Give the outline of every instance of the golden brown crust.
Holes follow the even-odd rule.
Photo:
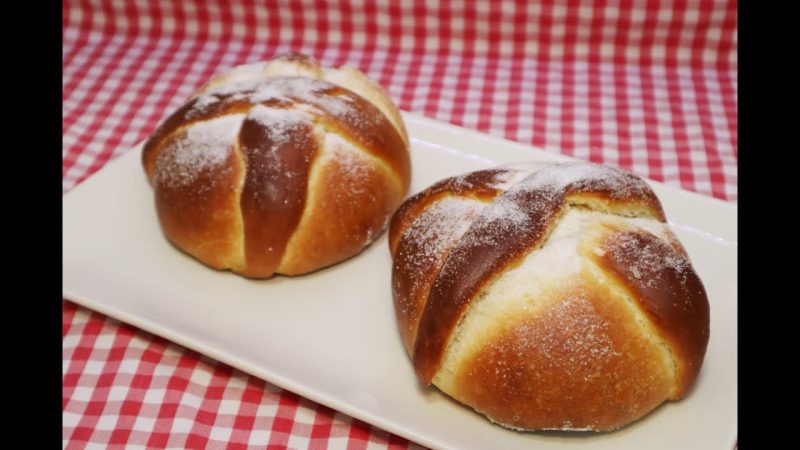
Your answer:
[[[326,131],[331,131],[341,135],[353,142],[363,151],[370,154],[388,165],[401,181],[405,191],[409,188],[411,169],[406,140],[376,106],[352,92],[337,86],[334,90],[324,92],[329,98],[334,97],[338,100],[348,105],[349,109],[343,112],[335,110],[341,108],[341,104],[312,98],[308,103],[325,112],[326,116],[319,117],[319,121]]]
[[[353,256],[378,235],[407,192],[411,171],[405,128],[397,126],[397,117],[387,117],[378,106],[350,90],[324,79],[325,73],[314,59],[293,53],[268,62],[239,67],[208,82],[158,127],[143,147],[142,164],[155,193],[159,217],[165,236],[174,244],[213,268],[230,269],[247,277],[268,278],[275,273],[298,274],[309,272]],[[364,155],[367,166],[361,172],[365,179],[347,175],[353,168],[321,157],[329,135],[350,143],[343,155],[348,158],[348,152]],[[315,203],[308,203],[308,192],[334,191],[315,195]],[[305,223],[303,238],[294,236],[300,223]],[[314,179],[322,186],[309,185],[315,171],[324,175]],[[351,214],[345,219],[331,216],[344,212]],[[321,223],[309,226],[310,218]],[[303,252],[308,252],[308,260],[303,260]],[[347,199],[348,205],[336,200]]]
[[[488,169],[469,173],[462,177],[453,177],[443,180],[416,194],[403,203],[395,214],[390,225],[389,236],[390,250],[393,255],[396,251],[397,244],[411,221],[417,218],[420,212],[446,195],[456,195],[491,201],[501,191],[496,187],[497,177],[507,171],[496,169]]]
[[[498,228],[495,221],[478,218],[456,246],[450,252],[431,288],[418,328],[413,357],[417,374],[423,382],[429,383],[439,368],[448,342],[458,322],[477,293],[490,279],[506,267],[519,259],[526,251],[542,242],[560,212],[563,197],[555,196],[551,197],[533,190],[510,198],[515,205],[540,205],[540,207],[520,209],[524,217],[523,221],[533,226],[505,226]]]
[[[602,284],[594,282],[587,276],[585,285],[578,284],[568,291],[552,292],[556,298],[543,300],[548,304],[538,315],[511,318],[494,332],[462,365],[453,390],[454,397],[469,404],[480,405],[480,410],[495,421],[512,428],[535,429],[610,430],[639,418],[659,405],[670,392],[672,385],[670,361],[663,358],[662,352],[645,337],[624,302]]]
[[[693,381],[701,365],[708,339],[708,308],[704,290],[679,243],[663,224],[666,219],[657,197],[640,178],[617,170],[585,163],[559,163],[535,168],[515,167],[495,169],[479,172],[444,180],[413,196],[398,209],[390,228],[390,247],[393,257],[392,293],[400,331],[418,376],[424,384],[434,383],[447,393],[508,427],[527,429],[576,429],[613,430],[642,416],[665,400],[678,398]],[[509,287],[497,287],[501,277],[539,253],[569,211],[587,211],[585,230],[566,234],[582,243],[571,251],[582,268],[579,275],[571,275],[546,290],[536,272],[528,276],[541,291],[533,298],[522,297],[504,298]],[[630,271],[648,248],[653,261],[666,261],[638,279]],[[577,339],[588,334],[605,342],[604,349],[585,347],[592,341]],[[474,208],[457,207],[457,201],[473,200]],[[658,238],[641,227],[659,230]],[[572,314],[562,313],[570,305],[574,306]]]
[[[432,285],[452,247],[462,235],[464,231],[455,224],[448,224],[432,233],[424,233],[425,230],[407,230],[413,220],[419,222],[420,217],[431,215],[434,223],[446,220],[442,215],[448,211],[438,212],[436,206],[448,203],[449,199],[472,199],[475,203],[459,208],[465,219],[471,223],[483,205],[494,199],[502,190],[499,186],[506,177],[518,174],[516,170],[490,169],[470,173],[463,176],[445,179],[418,193],[403,203],[394,216],[389,228],[389,246],[394,259],[392,274],[392,289],[396,314],[404,343],[408,352],[412,354],[419,324]],[[436,246],[438,251],[429,251]],[[429,224],[421,224],[429,229]]]
[[[249,102],[232,99],[227,96],[221,96],[219,101],[200,111],[196,109],[197,100],[189,100],[160,124],[150,137],[145,142],[142,153],[142,160],[145,171],[151,184],[155,182],[154,178],[156,159],[163,150],[170,145],[168,141],[175,133],[188,128],[194,124],[227,115],[247,112],[250,108]]]
[[[381,86],[369,78],[357,69],[347,66],[343,66],[337,69],[325,71],[324,78],[333,83],[348,89],[354,92],[376,106],[393,124],[397,129],[405,144],[408,145],[408,139],[407,132],[399,111],[393,103],[389,100],[389,96]]]
[[[660,336],[669,343],[677,370],[677,379],[674,391],[669,399],[678,399],[682,397],[697,377],[704,358],[709,338],[710,314],[705,289],[685,254],[678,252],[672,246],[649,233],[619,230],[606,236],[600,247],[605,252],[598,259],[599,264],[623,284],[659,332]]]
[[[598,173],[580,173],[581,168],[594,166],[567,163],[553,165],[546,170],[536,171],[496,198],[483,215],[477,218],[462,239],[450,253],[432,286],[419,324],[413,357],[417,373],[424,382],[429,383],[438,369],[451,334],[466,309],[482,287],[504,269],[543,243],[570,195],[580,196],[581,202],[602,202],[605,207],[621,202],[638,205],[642,209],[648,209],[654,215],[663,215],[657,199],[643,181],[620,171],[602,170]],[[515,211],[514,221],[502,216],[505,211]]]
[[[419,218],[404,234],[405,238],[398,244],[398,249],[395,253],[392,274],[392,289],[396,314],[406,350],[412,355],[420,319],[427,301],[431,287],[451,249],[463,235],[465,225],[472,221],[484,206],[483,202],[476,200],[467,200],[453,196],[447,196],[443,198],[436,198],[435,204],[419,213]],[[447,220],[453,209],[458,209],[462,218],[462,223],[451,223]]]
[[[396,208],[403,200],[408,188],[408,178],[399,178],[394,170],[385,165],[376,164],[372,158],[366,154],[351,153],[349,159],[342,159],[340,155],[353,146],[342,140],[337,142],[319,143],[330,154],[327,164],[318,165],[317,173],[312,174],[313,192],[308,192],[307,199],[318,206],[307,213],[302,223],[297,226],[278,272],[290,275],[308,272],[315,267],[324,267],[358,253],[382,231]]]
[[[232,147],[230,154],[220,166],[199,171],[194,179],[184,186],[163,182],[155,194],[156,211],[165,235],[172,237],[171,241],[178,247],[212,267],[220,269],[231,266],[241,266],[243,257],[241,245],[238,241],[242,226],[238,206],[239,201],[238,186],[243,170],[241,160]],[[175,158],[174,150],[168,150],[161,154],[162,159]],[[177,133],[172,139],[181,139],[181,133]]]

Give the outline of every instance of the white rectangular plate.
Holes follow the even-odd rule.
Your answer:
[[[403,349],[395,321],[390,290],[390,256],[385,234],[358,256],[335,266],[307,276],[254,281],[226,272],[213,271],[176,250],[163,238],[155,214],[151,191],[140,163],[141,146],[135,147],[63,197],[63,293],[64,297],[200,352],[301,395],[419,443],[436,448],[573,448],[590,444],[597,449],[644,448],[716,449],[733,447],[737,434],[737,206],[652,182],[673,227],[684,244],[708,292],[711,308],[711,336],[705,363],[695,388],[685,400],[664,405],[637,423],[612,433],[517,433],[495,425],[436,390],[421,388]],[[403,114],[412,140],[413,180],[411,194],[423,189],[439,179],[505,162],[524,160],[562,160],[567,158],[410,114]]]

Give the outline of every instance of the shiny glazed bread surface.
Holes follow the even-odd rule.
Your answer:
[[[268,278],[277,273],[291,275],[307,273],[354,256],[379,235],[407,193],[411,174],[407,135],[400,115],[382,89],[355,68],[326,69],[307,56],[290,54],[262,63],[240,66],[209,81],[157,128],[144,145],[142,160],[146,174],[154,190],[156,211],[164,234],[174,245],[215,269],[229,269],[247,277]]]

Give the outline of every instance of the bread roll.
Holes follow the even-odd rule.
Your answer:
[[[165,236],[178,247],[214,269],[228,269],[251,278],[270,278],[274,273],[295,275],[314,271],[357,254],[380,234],[408,191],[411,172],[407,136],[400,114],[381,89],[358,70],[350,68],[326,69],[307,56],[292,54],[267,62],[238,67],[209,81],[159,126],[145,144],[142,157],[144,168],[154,190],[156,212]]]
[[[705,290],[680,243],[668,227],[660,202],[645,182],[630,173],[598,165],[574,162],[513,164],[442,180],[405,201],[390,223],[389,245],[393,259],[392,292],[400,333],[420,381],[437,388],[503,426],[520,430],[614,430],[638,419],[666,400],[676,400],[685,395],[700,371],[709,338],[709,307]]]

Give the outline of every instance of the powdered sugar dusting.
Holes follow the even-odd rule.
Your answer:
[[[650,189],[644,181],[634,175],[611,167],[581,162],[554,164],[544,169],[538,170],[525,180],[523,189],[531,190],[545,188],[550,188],[558,191],[562,191],[568,188],[578,192],[595,191],[600,190],[608,192],[614,198],[623,198],[634,195],[642,195]]]
[[[627,225],[637,228],[639,228],[652,234],[666,242],[671,242],[674,238],[671,230],[667,224],[655,219],[644,217],[625,217],[624,220]]]
[[[609,322],[595,311],[591,301],[577,293],[548,308],[546,321],[557,326],[522,325],[523,330],[519,334],[523,340],[530,339],[536,342],[521,342],[520,346],[524,349],[530,346],[543,355],[545,361],[562,361],[566,358],[569,364],[560,363],[559,367],[567,371],[568,375],[581,375],[586,382],[589,378],[589,374],[598,364],[598,360],[622,356],[615,348],[609,336]]]
[[[617,233],[612,240],[607,243],[605,251],[612,251],[616,253],[618,259],[623,260],[634,277],[649,288],[657,288],[665,270],[675,273],[679,277],[679,281],[682,285],[686,284],[688,271],[691,267],[689,260],[683,255],[673,250],[669,244],[659,240],[643,239],[637,233]],[[608,245],[614,245],[609,250]]]
[[[309,114],[302,110],[294,109],[286,109],[274,108],[261,105],[256,105],[250,111],[247,118],[254,120],[269,130],[270,137],[273,142],[273,148],[277,147],[287,140],[297,129],[300,124],[307,123],[311,123],[313,119]]]
[[[486,173],[487,171],[465,173],[445,180],[450,188],[454,191],[468,191],[486,187],[503,191],[511,188],[518,182],[530,173],[526,171],[510,168],[508,169],[491,169],[488,171],[491,175],[489,179],[478,176],[474,176],[478,173]]]
[[[490,182],[490,186],[493,188],[503,190],[508,190],[531,173],[526,169],[522,169],[515,167],[510,167],[506,170],[499,171],[495,177]]]
[[[594,164],[581,163],[533,164],[508,165],[496,175],[493,184],[497,186],[511,186],[485,208],[479,220],[478,232],[470,233],[468,245],[495,245],[499,239],[512,239],[535,229],[542,229],[555,211],[563,202],[564,195],[569,191],[585,192],[590,191],[604,191],[613,198],[622,198],[645,195],[649,188],[641,179],[625,172]],[[469,174],[454,179],[457,186],[468,184]],[[530,201],[530,194],[535,194],[536,200]]]
[[[198,112],[204,112],[212,105],[220,101],[218,96],[212,95],[203,95],[198,97],[188,115],[189,118],[196,116]]]
[[[436,270],[443,262],[449,250],[465,233],[474,219],[485,206],[484,202],[458,197],[446,197],[429,207],[414,220],[405,231],[403,237],[404,242],[400,250],[404,255],[405,265],[402,270],[412,273],[425,273]],[[410,295],[402,300],[411,300],[415,298],[424,277],[420,276],[411,277],[413,284],[410,288]],[[402,306],[404,314],[412,314],[411,305]]]
[[[260,105],[256,105],[248,112],[247,119],[249,123],[255,123],[265,129],[268,139],[260,143],[258,157],[259,164],[263,164],[274,173],[279,173],[287,178],[292,178],[302,176],[304,169],[286,164],[282,151],[291,150],[284,147],[291,140],[296,145],[308,137],[308,133],[303,133],[302,128],[312,123],[312,117],[302,110],[277,108]],[[280,186],[273,179],[254,191],[256,197],[269,204],[288,203]]]
[[[567,212],[558,223],[546,245],[524,257],[519,264],[504,271],[482,291],[470,305],[459,324],[448,347],[442,367],[455,367],[464,350],[473,346],[476,339],[480,338],[483,330],[490,329],[499,317],[513,317],[521,315],[530,315],[543,306],[540,299],[550,297],[547,293],[554,289],[563,290],[570,288],[582,269],[582,260],[578,252],[578,245],[587,228],[591,226],[597,214],[578,210],[572,210]]]
[[[256,79],[237,79],[214,88],[198,96],[186,115],[190,118],[206,113],[211,105],[221,102],[232,102],[244,100],[253,105],[266,103],[287,107],[300,101],[306,108],[314,109],[317,105],[332,114],[336,115],[353,114],[359,111],[354,107],[352,98],[347,95],[337,95],[345,92],[338,89],[336,85],[323,80],[307,77],[260,77]]]
[[[176,187],[192,183],[200,173],[220,166],[229,156],[245,116],[241,114],[232,114],[209,120],[197,122],[190,125],[182,136],[169,142],[156,159],[154,178],[156,184],[165,185]]]
[[[424,211],[405,231],[404,238],[416,242],[415,248],[420,250],[411,260],[412,266],[440,258],[446,249],[450,247],[463,236],[478,213],[486,204],[475,200],[456,197],[446,197]]]
[[[328,189],[328,195],[334,195],[336,203],[342,208],[352,211],[364,210],[369,211],[383,210],[384,192],[375,188],[375,178],[384,176],[378,163],[365,151],[359,147],[353,142],[334,132],[327,132],[323,135],[319,154],[314,164],[316,174],[323,170],[335,172],[335,186],[330,184],[326,186],[312,181],[311,185],[313,189]],[[388,224],[391,214],[387,211],[382,213],[381,223],[372,222],[369,227],[357,227],[352,230],[350,236],[354,242],[360,241],[363,247],[369,245]]]
[[[280,78],[268,79],[257,82],[253,88],[253,92],[250,97],[250,101],[254,103],[259,103],[272,100],[277,100],[290,101],[295,98],[304,100],[317,99],[321,93],[331,88],[331,84],[324,81],[306,77],[278,77]]]
[[[607,377],[608,373],[598,372],[623,356],[610,336],[611,323],[597,312],[591,300],[581,293],[577,292],[558,301],[545,305],[535,320],[521,320],[509,328],[510,336],[494,343],[494,350],[491,364],[495,367],[495,381],[505,385],[501,390],[517,397],[528,398],[542,394],[529,391],[531,384],[521,380],[539,373],[558,373],[576,386],[591,384],[595,379]],[[536,366],[520,365],[518,361],[536,361]],[[561,428],[571,429],[573,425],[564,419]],[[495,327],[499,323],[495,318]]]
[[[469,176],[472,174],[465,174],[458,176],[454,177],[449,180],[449,185],[455,190],[472,190],[477,186],[471,182]]]
[[[534,230],[542,230],[554,212],[554,208],[561,204],[557,202],[559,193],[550,189],[539,189],[542,201],[536,202],[529,202],[525,197],[525,186],[522,181],[509,190],[496,197],[493,202],[486,206],[477,220],[476,224],[466,237],[462,247],[467,248],[475,246],[494,246],[505,240],[523,239]]]
[[[377,201],[367,189],[364,183],[359,182],[370,176],[370,172],[375,167],[375,163],[350,141],[335,133],[325,133],[322,146],[323,150],[317,163],[322,166],[335,163],[345,183],[336,187],[337,197],[352,203],[373,202]],[[372,240],[369,235],[365,244]]]
[[[528,223],[530,219],[521,207],[521,205],[508,197],[500,196],[490,206],[486,208],[482,215],[482,220],[486,221],[490,227],[505,227],[509,226],[518,227],[525,227]]]

